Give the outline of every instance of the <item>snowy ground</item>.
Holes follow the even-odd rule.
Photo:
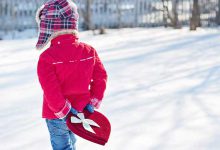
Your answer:
[[[78,150],[186,150],[220,150],[220,41],[220,31],[216,29],[210,30],[205,30],[201,29],[197,32],[189,32],[187,29],[179,30],[156,28],[154,29],[132,29],[110,30],[108,34],[99,36],[92,36],[90,32],[85,32],[81,33],[81,40],[89,43],[93,45],[97,48],[109,74],[108,90],[100,111],[108,116],[112,124],[112,133],[109,142],[105,147],[99,146],[78,138],[77,146]],[[41,117],[42,95],[36,74],[36,65],[40,52],[34,50],[34,45],[37,39],[29,39],[27,40],[0,41],[0,112],[1,121],[0,126],[0,149],[5,150],[50,150],[49,136],[47,130],[45,122]]]

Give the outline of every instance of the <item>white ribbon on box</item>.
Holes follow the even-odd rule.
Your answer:
[[[86,119],[83,113],[79,113],[78,112],[77,117],[72,116],[71,119],[71,123],[82,123],[82,124],[84,128],[84,129],[95,134],[96,134],[90,125],[97,127],[99,127],[100,129],[100,127],[97,123],[90,119]]]

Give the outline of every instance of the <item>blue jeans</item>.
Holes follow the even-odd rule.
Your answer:
[[[50,134],[50,138],[51,144],[53,148],[53,150],[75,150],[75,146],[76,140],[75,136],[68,128],[64,119],[51,119],[53,120],[46,119],[47,126]]]

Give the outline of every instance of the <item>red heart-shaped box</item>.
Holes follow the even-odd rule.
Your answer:
[[[91,126],[95,133],[90,132],[84,129],[82,123],[71,123],[71,118],[72,116],[77,117],[71,113],[67,116],[67,118],[66,122],[68,127],[72,132],[81,137],[92,142],[102,145],[105,145],[108,141],[110,135],[111,129],[111,125],[109,121],[104,115],[99,112],[95,111],[94,113],[89,113],[88,111],[84,110],[83,113],[85,117],[85,119],[90,119],[97,123],[100,127],[96,127],[91,125]]]

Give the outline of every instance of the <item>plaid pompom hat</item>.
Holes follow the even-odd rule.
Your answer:
[[[78,13],[76,4],[70,0],[49,0],[49,1],[39,8],[36,14],[36,20],[38,24],[39,28],[39,36],[38,41],[36,47],[38,50],[45,48],[43,47],[54,38],[60,35],[67,34],[73,34],[77,35],[78,33],[78,21],[79,15]]]

